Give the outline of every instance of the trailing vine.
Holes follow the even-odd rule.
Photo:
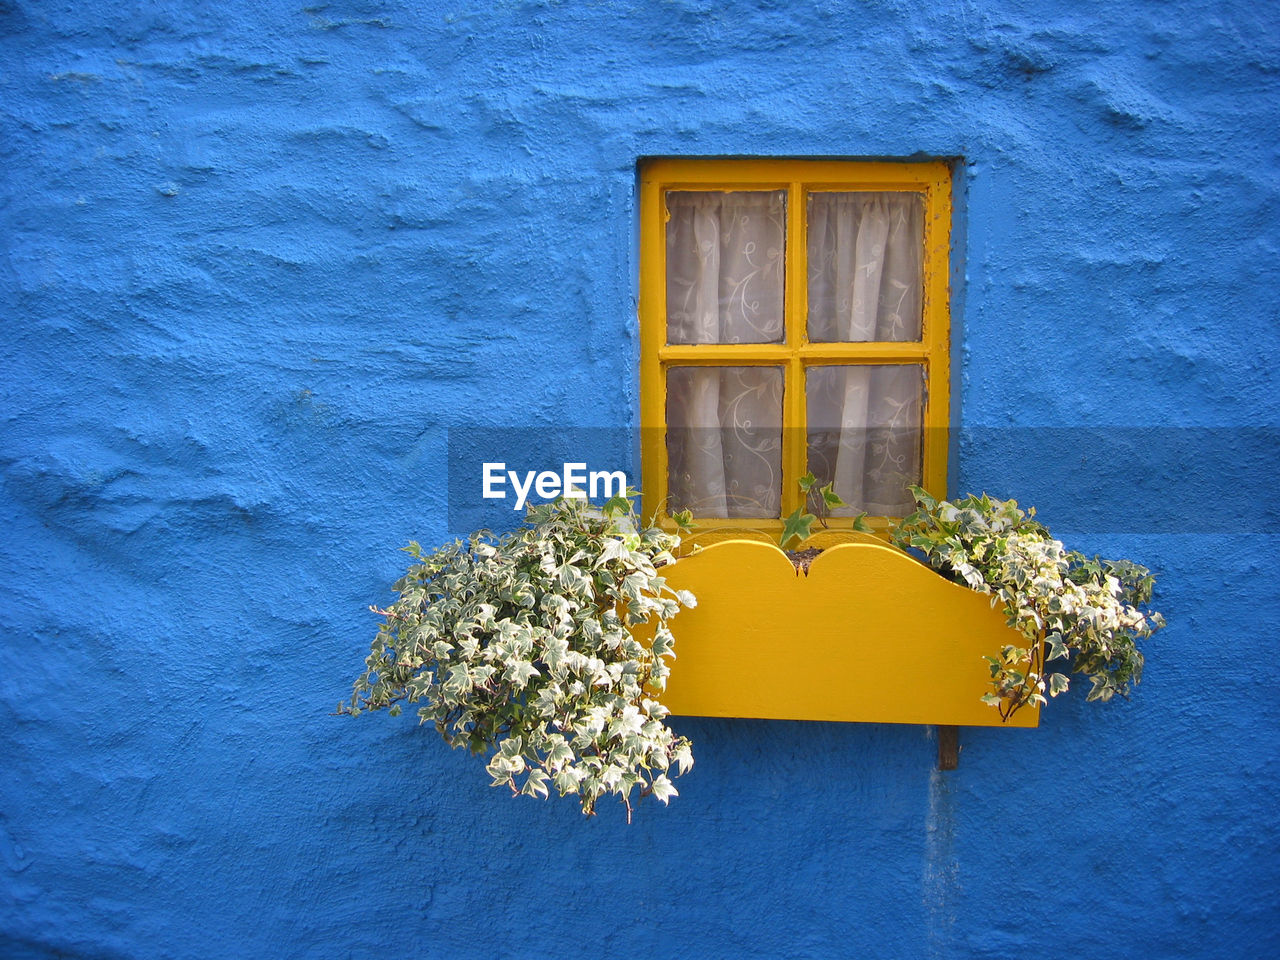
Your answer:
[[[671,561],[680,538],[655,527],[640,527],[629,499],[617,496],[598,510],[579,498],[530,507],[523,526],[501,538],[482,532],[425,555],[416,542],[406,548],[415,561],[395,587],[400,597],[386,609],[372,608],[385,618],[349,700],[337,712],[352,715],[384,708],[397,715],[403,703],[419,704],[419,722],[432,724],[449,745],[491,755],[487,767],[494,786],[508,786],[513,793],[545,798],[551,789],[578,799],[585,814],[592,815],[600,796],[618,794],[632,817],[632,793],[666,802],[677,793],[668,773],[683,774],[693,763],[690,741],[666,727],[667,709],[658,701],[668,675],[673,639],[666,622],[683,606],[694,606],[692,594],[670,590],[657,569]],[[652,623],[652,642],[642,642],[632,633],[638,625]]]
[[[1069,689],[1066,673],[1047,671],[1054,660],[1089,678],[1091,686],[1087,699],[1106,701],[1117,695],[1125,696],[1142,677],[1143,657],[1137,644],[1165,625],[1160,614],[1147,609],[1155,580],[1147,569],[1127,560],[1109,561],[1068,550],[1034,519],[1035,509],[1021,510],[1015,501],[971,496],[951,502],[937,500],[918,487],[911,488],[918,509],[890,528],[894,544],[918,553],[938,572],[1003,604],[1008,623],[1024,637],[1025,645],[1007,644],[995,656],[988,656],[992,689],[982,698],[1006,720],[1026,704],[1041,704]]]
[[[416,542],[405,548],[415,561],[394,588],[400,596],[387,609],[371,608],[384,618],[349,700],[337,709],[350,716],[417,703],[420,723],[432,723],[447,743],[485,755],[493,786],[507,786],[515,796],[574,796],[589,816],[603,795],[619,795],[631,820],[633,795],[665,802],[678,793],[671,780],[693,766],[691,743],[669,730],[661,701],[675,644],[667,621],[697,601],[689,592],[670,589],[658,569],[674,561],[681,537],[640,523],[629,497],[615,497],[598,510],[584,499],[565,499],[529,508],[524,525],[501,538],[484,531],[426,554]],[[991,596],[1023,639],[988,656],[992,688],[981,698],[1007,720],[1027,704],[1042,704],[1068,689],[1068,676],[1048,666],[1057,661],[1090,679],[1089,701],[1125,696],[1141,677],[1144,658],[1137,645],[1165,624],[1160,614],[1148,610],[1154,580],[1147,569],[1129,561],[1108,561],[1069,550],[1016,502],[971,496],[948,503],[912,487],[917,510],[889,527],[891,540],[955,582]],[[787,520],[782,542],[806,539],[819,517],[800,509]],[[842,504],[828,486],[819,490],[809,475],[801,482],[806,494],[820,494],[822,514]],[[674,518],[683,533],[693,521],[685,511]],[[861,514],[852,526],[868,529]]]

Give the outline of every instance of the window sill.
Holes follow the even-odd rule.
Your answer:
[[[665,575],[670,586],[694,592],[698,607],[680,612],[671,623],[677,648],[663,701],[675,715],[979,726],[1037,727],[1039,709],[1025,706],[1006,723],[979,699],[989,688],[989,667],[983,656],[996,653],[1004,644],[1025,642],[985,596],[950,582],[896,548],[868,541],[834,545],[813,560],[807,575],[799,573],[778,546],[754,541],[728,539],[676,562]]]
[[[689,547],[705,548],[715,544],[733,540],[757,542],[767,545],[777,545],[784,530],[783,521],[763,520],[739,521],[737,526],[730,526],[731,521],[696,519],[695,529],[691,533],[681,532],[677,526],[664,518],[660,523],[664,529],[681,536],[683,550]],[[890,542],[890,518],[866,517],[866,521],[871,528],[871,532],[865,533],[835,525],[849,523],[849,518],[837,518],[829,528],[814,527],[813,532],[798,547],[806,549],[815,547],[824,550],[844,543],[866,543],[886,545]],[[796,541],[792,541],[792,547],[796,549]]]

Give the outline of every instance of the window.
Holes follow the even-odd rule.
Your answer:
[[[910,484],[945,495],[949,382],[948,262],[951,170],[945,162],[875,162],[796,160],[666,160],[649,161],[641,168],[641,450],[646,515],[690,508],[701,525],[732,533],[781,530],[781,518],[803,504],[798,479],[807,472],[833,486],[849,506],[836,515],[865,511],[873,517],[900,516],[911,509]]]

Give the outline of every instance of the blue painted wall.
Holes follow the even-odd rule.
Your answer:
[[[1268,3],[724,3],[259,3],[0,4],[3,320],[0,426],[0,758],[0,955],[15,957],[1010,957],[1258,957],[1280,953],[1277,698],[1266,668],[1278,629],[1274,434],[1245,428],[1279,427],[1280,24]],[[1135,557],[1156,569],[1169,628],[1150,646],[1148,675],[1132,702],[1098,707],[1072,691],[1034,731],[965,731],[960,769],[940,775],[928,728],[679,720],[699,759],[670,808],[645,807],[629,828],[619,807],[586,822],[570,803],[513,801],[488,788],[481,768],[408,720],[329,718],[364,655],[405,541],[446,538],[446,433],[451,424],[634,426],[637,399],[635,162],[646,155],[963,156],[956,238],[957,403],[972,439],[956,444],[954,485],[1051,504],[1047,518],[1082,548]],[[1205,456],[1187,456],[1188,433],[1166,428],[1152,447],[1115,432],[1103,453],[1070,442],[1072,429],[1204,427]],[[1183,446],[1171,468],[1158,445]]]

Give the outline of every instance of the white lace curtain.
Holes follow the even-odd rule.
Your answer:
[[[921,335],[922,247],[921,203],[915,194],[887,193],[811,193],[808,214],[808,334],[811,342],[919,341]],[[873,515],[902,516],[914,507],[906,486],[921,482],[922,369],[916,365],[843,365],[809,367],[806,380],[808,466],[820,483],[834,482],[834,489],[850,506],[836,513],[851,514],[864,510]]]
[[[677,192],[668,193],[667,270],[668,342],[678,344],[773,343],[782,342],[785,215],[784,191],[723,193]],[[667,407],[669,484],[672,509],[692,508],[696,516],[712,518],[778,516],[781,507],[782,368],[753,366],[677,367],[668,370]]]
[[[705,192],[668,192],[667,265],[668,342],[675,344],[780,343],[784,341],[785,191]],[[675,366],[668,370],[667,413],[670,502],[672,509],[690,508],[703,518],[780,516],[783,370],[780,366]],[[817,193],[810,195],[808,243],[809,339],[814,342],[853,342],[920,339],[921,233],[919,201],[911,194]],[[919,481],[922,382],[918,365],[811,365],[806,378],[808,468],[824,483],[831,480],[852,511],[899,516],[911,506],[905,485]]]

